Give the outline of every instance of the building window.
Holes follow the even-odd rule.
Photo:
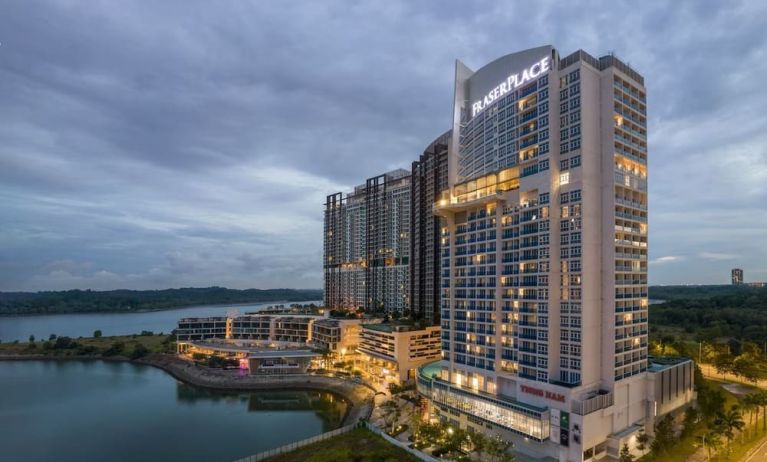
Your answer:
[[[580,138],[575,138],[577,139],[573,139],[570,143],[570,148],[571,150],[575,150],[580,149],[581,145],[581,141]]]
[[[570,167],[573,168],[577,167],[581,165],[581,156],[579,155],[575,155],[577,156],[573,156],[570,160]]]
[[[576,97],[572,99],[571,99],[570,103],[569,108],[573,110],[579,108],[580,106],[580,97]]]
[[[560,174],[560,182],[559,180],[560,185],[565,185],[569,184],[570,178],[570,176],[569,172],[565,172]]]
[[[570,127],[570,135],[573,136],[580,135],[580,124],[577,124]]]
[[[574,82],[579,80],[580,76],[580,70],[578,69],[575,70],[569,73],[568,77],[568,81],[570,82]]]
[[[581,199],[581,190],[575,190],[570,192],[570,200],[574,202],[580,201]]]

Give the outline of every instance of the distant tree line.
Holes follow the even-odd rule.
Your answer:
[[[767,340],[767,288],[728,286],[673,286],[663,287],[655,286],[650,288],[650,299],[662,299],[666,302],[650,306],[649,315],[651,327],[664,326],[680,328],[698,341],[712,341],[723,338],[732,338],[761,344]]]
[[[117,312],[132,312],[158,310],[198,305],[291,301],[308,301],[322,299],[323,290],[275,289],[260,290],[256,289],[239,290],[217,287],[209,288],[189,288],[158,290],[144,290],[140,291],[128,290],[99,291],[83,290],[33,292],[0,292],[0,315]]]

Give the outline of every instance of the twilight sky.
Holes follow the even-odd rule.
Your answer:
[[[767,280],[767,35],[767,3],[762,1],[534,2],[465,2],[197,1],[1,0],[0,5],[0,290],[155,288],[220,285],[235,288],[322,287],[322,204],[326,194],[347,190],[364,179],[396,167],[406,167],[451,121],[454,59],[460,59],[475,69],[503,54],[551,43],[564,55],[581,48],[598,57],[611,51],[645,75],[648,91],[650,147],[650,280],[652,284],[728,282],[730,267],[744,267],[747,280]]]

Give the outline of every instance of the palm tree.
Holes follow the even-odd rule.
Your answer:
[[[742,419],[742,413],[736,404],[730,410],[719,414],[715,420],[715,425],[721,429],[721,433],[726,437],[727,441],[726,445],[728,453],[731,440],[735,437],[735,430],[742,430],[746,423]]]
[[[707,460],[710,461],[711,460],[712,450],[716,451],[717,448],[721,447],[721,435],[715,427],[699,438],[702,438],[702,444],[707,452]]]
[[[758,406],[762,408],[763,420],[763,430],[767,431],[767,390],[762,390],[756,393],[756,398]]]
[[[741,401],[741,405],[744,412],[749,412],[749,427],[753,426],[754,418],[754,412],[758,413],[759,409],[759,401],[757,395],[753,393],[744,396]]]

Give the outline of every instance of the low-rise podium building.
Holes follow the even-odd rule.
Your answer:
[[[394,323],[379,323],[377,324],[363,324],[360,339],[360,344],[358,350],[363,356],[361,363],[363,370],[370,376],[383,382],[400,384],[415,379],[417,367],[440,358],[440,326],[432,326],[421,328],[413,326]]]

